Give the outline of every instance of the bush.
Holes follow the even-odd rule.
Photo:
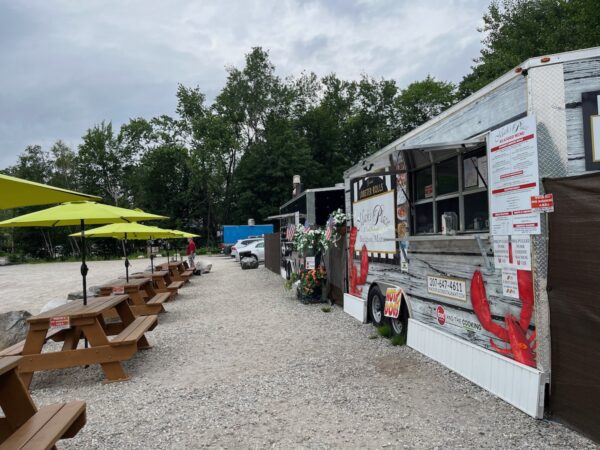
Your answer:
[[[392,335],[392,330],[390,325],[387,323],[377,328],[379,329],[377,329],[379,335],[386,338],[390,338]]]
[[[396,335],[391,338],[391,344],[394,346],[404,346],[406,343],[406,337],[402,335]]]

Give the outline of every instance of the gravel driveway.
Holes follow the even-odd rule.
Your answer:
[[[282,278],[264,269],[243,271],[228,257],[212,257],[213,272],[194,279],[181,293],[176,302],[165,305],[169,312],[160,316],[158,328],[148,334],[153,349],[140,353],[124,365],[132,380],[103,386],[101,370],[96,366],[36,374],[31,388],[37,405],[79,398],[87,402],[88,423],[75,439],[61,441],[60,448],[142,449],[215,447],[220,448],[432,448],[436,447],[507,448],[531,447],[594,448],[594,444],[559,424],[531,418],[446,369],[406,347],[393,347],[385,338],[369,339],[374,333],[372,326],[360,324],[336,307],[329,313],[321,312],[321,305],[302,306],[283,287]]]

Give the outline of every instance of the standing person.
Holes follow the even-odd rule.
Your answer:
[[[194,263],[196,247],[194,242],[192,238],[188,238],[188,245],[186,249],[186,253],[190,267],[190,269],[195,270],[195,261]]]

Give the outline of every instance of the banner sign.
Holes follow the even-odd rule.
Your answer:
[[[428,293],[460,301],[466,301],[466,281],[461,279],[435,276],[427,276],[427,287]]]
[[[540,214],[532,210],[530,197],[539,195],[539,175],[536,125],[535,116],[528,116],[490,132],[488,143],[489,166],[488,170],[490,197],[490,231],[491,235],[540,234]]]
[[[536,212],[554,212],[553,194],[545,194],[547,195],[531,196],[531,209]]]
[[[352,211],[353,224],[358,230],[355,248],[360,250],[364,244],[370,253],[396,253],[396,223],[395,192],[392,188],[392,175],[381,175],[360,180],[354,186],[355,192]]]
[[[126,293],[125,292],[125,287],[123,286],[116,286],[112,288],[112,294],[118,295]]]
[[[401,302],[403,291],[397,288],[388,288],[386,291],[386,297],[384,309],[384,316],[394,318],[398,318],[400,312]]]
[[[50,318],[49,328],[54,330],[69,329],[70,327],[70,320],[69,316],[58,316]]]

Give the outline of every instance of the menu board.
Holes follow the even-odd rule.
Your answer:
[[[528,116],[490,132],[488,143],[488,173],[490,196],[490,231],[491,235],[540,234],[540,214],[531,210],[531,197],[539,194],[539,177],[536,127],[535,116]]]
[[[360,250],[364,244],[369,252],[396,254],[396,216],[397,212],[395,191],[392,187],[392,175],[381,175],[358,180],[354,185],[354,197],[352,208],[353,225],[358,229],[355,248]],[[398,215],[400,209],[398,206]]]

